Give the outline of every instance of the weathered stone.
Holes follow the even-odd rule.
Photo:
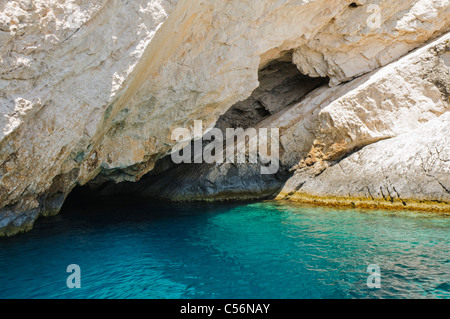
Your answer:
[[[450,70],[442,57],[450,50],[449,33],[434,42],[407,55],[398,61],[350,82],[330,88],[325,85],[306,96],[303,100],[293,105],[286,105],[273,115],[260,118],[255,127],[280,127],[282,148],[280,172],[272,176],[261,176],[259,168],[262,164],[192,164],[166,165],[170,158],[164,161],[158,174],[151,174],[137,184],[116,187],[111,185],[104,188],[100,194],[107,195],[121,193],[177,200],[202,200],[262,198],[275,194],[283,187],[278,198],[294,198],[296,193],[305,193],[311,195],[360,197],[361,193],[349,188],[343,193],[336,193],[335,184],[331,173],[329,182],[320,179],[333,167],[339,167],[340,160],[350,154],[364,152],[365,146],[398,136],[408,136],[431,120],[442,119],[444,125],[450,126],[445,120],[449,110],[448,92],[450,83]],[[445,190],[450,188],[448,178],[442,178],[442,188],[436,183],[435,187],[422,187],[420,180],[411,178],[409,183],[418,183],[412,192],[404,192],[411,199],[449,201]],[[371,167],[361,164],[348,172],[348,178],[360,179],[370,186],[370,179],[364,179]],[[222,129],[237,122],[232,111],[243,104],[238,103],[218,121]],[[446,175],[448,163],[444,162],[434,168],[442,175]],[[313,192],[317,178],[322,194]],[[283,186],[289,177],[288,171],[295,171],[294,176]],[[398,173],[405,178],[409,176],[407,170]],[[436,140],[430,146],[441,142],[439,135],[435,135]],[[414,157],[414,147],[407,155]],[[383,159],[377,159],[373,164],[382,163]],[[256,89],[254,94],[260,95],[261,89]],[[344,177],[337,174],[338,181]],[[402,161],[394,156],[393,161]],[[305,191],[306,185],[313,185]],[[256,100],[253,95],[248,100]],[[412,169],[411,174],[418,176]]]
[[[292,178],[287,182],[278,198],[283,199],[296,199],[309,202],[335,205],[350,204],[361,207],[365,207],[425,209],[439,211],[450,211],[450,138],[449,134],[450,120],[450,111],[443,115],[423,125],[419,128],[391,139],[380,141],[368,146],[338,162],[334,163],[325,169],[317,176],[307,169],[298,170]]]
[[[61,201],[73,187],[94,181],[136,181],[153,169],[155,163],[168,154],[175,144],[170,135],[174,128],[193,126],[193,120],[202,120],[210,128],[233,105],[248,98],[258,85],[258,72],[272,61],[293,53],[293,61],[301,72],[312,77],[328,77],[334,86],[386,65],[450,29],[448,1],[405,0],[393,2],[372,1],[380,7],[380,26],[370,23],[374,13],[367,1],[358,1],[356,9],[348,0],[299,1],[295,0],[231,1],[212,0],[64,1],[0,1],[0,32],[0,212],[7,235],[30,227],[30,221],[49,210],[54,214]],[[340,87],[323,87],[305,97],[303,106],[281,110],[268,108],[272,118],[266,123],[287,127],[282,137],[284,149],[282,161],[286,166],[294,165],[310,154],[307,165],[314,166],[318,160],[335,160],[354,147],[361,147],[381,139],[399,135],[443,113],[448,104],[448,82],[442,65],[448,65],[447,53],[442,52],[441,65],[425,65],[424,79],[404,79],[401,73],[378,88],[368,80],[358,78]],[[357,92],[369,92],[384,104],[373,104]],[[364,115],[364,109],[351,109],[368,103],[375,116]],[[416,106],[407,97],[409,90],[422,99]],[[323,131],[317,139],[312,128],[318,121]],[[61,176],[56,193],[50,190],[57,176]],[[404,91],[389,88],[396,83],[405,83]],[[390,99],[395,103],[408,102],[407,106],[389,105]],[[326,99],[337,100],[333,105],[325,103]],[[344,90],[353,91],[346,100]],[[390,94],[402,94],[396,101]],[[367,87],[361,91],[358,83]],[[400,118],[410,118],[405,124]]]

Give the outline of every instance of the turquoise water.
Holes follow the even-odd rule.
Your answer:
[[[219,204],[177,204],[112,201],[92,203],[85,203],[78,201],[64,208],[60,215],[39,220],[31,232],[10,238],[0,238],[0,298],[293,298],[450,298],[450,218],[435,214],[404,212],[399,213],[315,208],[275,202]],[[68,289],[66,285],[67,274],[66,269],[69,264],[78,264],[81,269],[81,289]],[[366,284],[369,274],[366,270],[369,264],[378,264],[381,270],[381,289],[369,289]]]

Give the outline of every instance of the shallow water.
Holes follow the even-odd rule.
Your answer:
[[[13,237],[0,239],[0,298],[294,298],[450,298],[450,218],[437,214],[406,212],[363,211],[308,207],[282,202],[208,204],[204,203],[180,204],[153,202],[110,201],[93,203],[73,202],[65,207],[60,215],[39,220],[31,232]],[[66,285],[67,274],[66,269],[69,264],[78,264],[81,269],[81,289],[69,289]],[[366,271],[369,264],[378,264],[381,270],[381,289],[369,289],[366,283],[369,275]]]

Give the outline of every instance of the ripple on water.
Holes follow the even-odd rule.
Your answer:
[[[0,298],[334,298],[450,298],[450,218],[441,215],[403,212],[366,211],[308,207],[280,202],[210,204],[206,203],[179,204],[134,202],[127,205],[122,202],[109,201],[95,204],[78,204],[65,207],[59,216],[39,220],[31,232],[14,237],[0,239]],[[66,267],[70,264],[80,264],[82,275],[82,289],[68,289],[66,285]],[[369,289],[366,284],[369,275],[366,270],[369,264],[378,264],[381,269],[382,289]]]

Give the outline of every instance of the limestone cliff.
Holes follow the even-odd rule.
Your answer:
[[[448,0],[357,1],[339,0],[263,0],[259,1],[185,0],[122,1],[118,0],[76,1],[22,0],[0,2],[0,236],[30,229],[37,216],[57,213],[69,192],[77,185],[105,185],[109,182],[135,182],[146,176],[135,192],[149,195],[155,191],[171,199],[252,198],[274,195],[282,188],[279,198],[322,197],[365,198],[404,202],[416,200],[450,202],[449,160],[449,51],[450,7]],[[164,164],[165,158],[175,146],[170,133],[177,127],[193,127],[193,120],[202,120],[205,126],[249,125],[281,128],[282,170],[270,180],[256,175],[254,167],[203,166],[201,170]],[[278,75],[264,79],[276,63]],[[295,64],[299,74],[293,72],[283,63]]]

